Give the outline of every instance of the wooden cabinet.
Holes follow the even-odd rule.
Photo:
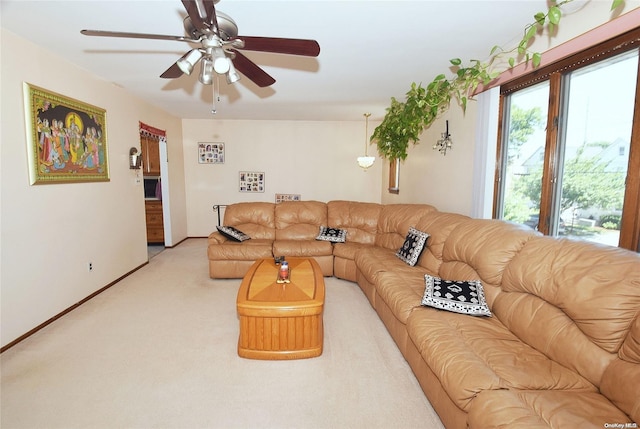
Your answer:
[[[156,140],[141,136],[142,165],[143,175],[153,175],[160,176],[160,153],[158,140]]]
[[[164,243],[164,231],[163,218],[162,201],[156,200],[146,200],[145,203],[146,220],[147,240],[148,243]]]

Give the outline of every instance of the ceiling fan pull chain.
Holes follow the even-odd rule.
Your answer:
[[[212,114],[216,114],[217,110],[216,106],[218,101],[220,101],[219,92],[219,81],[218,76],[219,75],[215,74],[214,79],[212,86],[213,93],[212,108]]]
[[[211,113],[215,115],[217,113],[216,104],[216,94],[217,82],[214,82],[212,86],[212,108]]]

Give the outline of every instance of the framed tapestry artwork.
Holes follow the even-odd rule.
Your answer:
[[[198,142],[198,162],[201,164],[223,164],[225,159],[225,144],[221,142]]]
[[[24,82],[25,105],[27,122],[27,140],[28,146],[31,184],[110,181],[107,157],[106,118],[105,110],[29,84]]]
[[[264,172],[241,171],[239,174],[239,191],[242,192],[253,192],[251,193],[264,192],[265,190],[265,176]]]

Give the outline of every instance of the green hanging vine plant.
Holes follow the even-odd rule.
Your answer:
[[[422,131],[427,128],[443,113],[449,109],[452,99],[455,99],[464,111],[479,85],[487,85],[499,76],[500,71],[495,70],[495,64],[501,59],[507,56],[508,67],[514,67],[518,59],[531,63],[534,68],[539,66],[542,58],[540,52],[529,52],[529,47],[536,34],[546,28],[552,33],[562,18],[560,7],[575,0],[552,0],[548,11],[534,14],[534,21],[525,27],[523,37],[515,48],[507,51],[499,46],[493,46],[488,61],[471,60],[469,65],[464,65],[459,58],[449,60],[456,75],[449,79],[443,74],[439,74],[425,87],[413,82],[404,102],[399,101],[393,97],[381,124],[374,131],[370,140],[376,143],[380,156],[389,160],[400,159],[405,161],[410,143],[417,144]],[[612,0],[611,11],[624,4],[624,0]]]

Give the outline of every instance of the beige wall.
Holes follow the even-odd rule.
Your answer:
[[[135,173],[128,168],[128,153],[131,146],[139,147],[138,120],[167,130],[169,157],[180,161],[166,171],[171,180],[172,240],[177,241],[186,237],[186,221],[182,164],[181,121],[132,97],[113,84],[94,78],[71,64],[2,29],[1,38],[1,189],[1,239],[0,246],[1,344],[5,345],[30,330],[147,261],[144,204],[142,186],[135,183]],[[30,186],[23,93],[23,81],[105,109],[107,113],[108,158],[110,170],[110,182],[36,185]],[[88,262],[93,262],[94,271],[88,272]]]
[[[400,164],[399,194],[388,194],[388,162],[385,162],[385,178],[382,189],[382,202],[386,204],[395,203],[427,203],[433,205],[442,211],[455,212],[470,215],[473,189],[473,158],[475,147],[475,126],[477,105],[470,103],[464,115],[460,107],[453,106],[429,128],[423,131],[419,144],[410,146],[407,159]],[[445,120],[449,120],[449,129],[454,147],[444,155],[432,148],[446,128]]]
[[[348,122],[278,121],[208,120],[183,120],[184,164],[188,213],[188,236],[207,236],[214,230],[217,223],[217,216],[212,209],[213,204],[229,204],[241,201],[275,201],[275,193],[300,194],[302,199],[324,201],[339,199],[373,202],[380,202],[381,164],[379,159],[366,173],[357,165],[356,158],[364,154],[365,138],[365,121]],[[224,164],[199,164],[197,158],[197,142],[225,142],[226,159]],[[264,193],[242,193],[238,191],[239,171],[258,171],[266,173],[266,188]],[[369,134],[379,122],[369,121]],[[368,154],[377,155],[375,147],[371,146]]]

